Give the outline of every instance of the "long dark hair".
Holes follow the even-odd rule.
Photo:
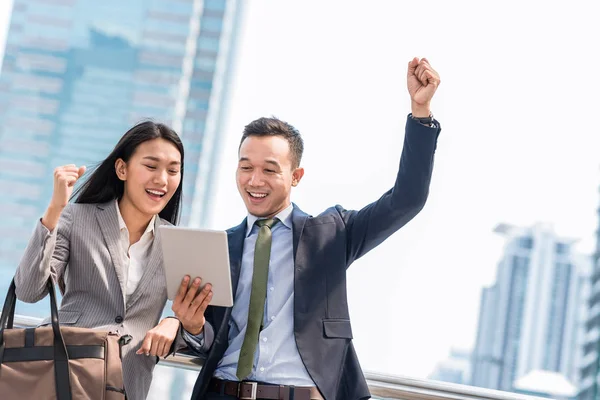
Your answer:
[[[80,187],[76,189],[71,198],[76,203],[103,203],[122,198],[124,191],[124,182],[117,177],[115,166],[116,161],[120,158],[127,163],[141,143],[154,139],[161,138],[169,141],[175,145],[181,154],[181,181],[173,196],[158,216],[176,225],[178,223],[181,211],[182,186],[184,169],[184,150],[182,142],[177,133],[166,125],[149,121],[145,121],[134,126],[124,134],[108,157],[98,165]]]

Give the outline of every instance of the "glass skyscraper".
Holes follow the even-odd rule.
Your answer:
[[[500,224],[495,231],[506,237],[504,253],[498,265],[496,280],[492,286],[483,289],[476,342],[472,360],[472,385],[506,391],[515,391],[515,382],[534,372],[557,373],[575,387],[579,385],[579,370],[583,354],[581,346],[585,338],[583,326],[585,319],[585,308],[589,290],[589,277],[592,262],[590,257],[576,253],[572,247],[574,240],[556,235],[550,226],[538,223],[532,227],[516,227]]]
[[[233,0],[14,0],[13,8],[0,80],[0,181],[5,190],[0,202],[3,215],[0,222],[0,293],[4,293],[28,240],[35,222],[43,214],[52,194],[52,171],[56,166],[71,163],[92,167],[108,155],[120,136],[137,121],[150,119],[170,125],[182,136],[186,151],[182,225],[201,226],[206,223],[211,203],[210,190],[220,148],[219,136],[224,117],[241,13],[242,1]],[[30,308],[29,315],[47,315],[47,308]]]
[[[586,336],[584,346],[584,358],[581,367],[581,377],[580,392],[577,400],[597,400],[600,396],[600,282],[600,225],[596,232],[596,243],[595,250],[593,254],[593,272],[590,279],[591,289],[588,306],[588,319],[586,322]],[[596,210],[600,223],[600,206]]]

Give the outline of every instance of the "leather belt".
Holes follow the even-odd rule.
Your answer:
[[[245,382],[227,381],[215,378],[212,378],[208,387],[209,392],[220,393],[236,397],[241,400],[325,400],[316,387],[299,387],[283,385],[272,385],[260,384],[256,382]]]

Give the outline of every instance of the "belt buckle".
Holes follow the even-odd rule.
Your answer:
[[[238,399],[243,400],[256,400],[257,398],[257,389],[258,383],[256,382],[240,382],[239,386],[238,387]],[[241,391],[242,393],[242,385],[245,385],[243,384],[249,385],[251,386],[251,390],[250,397],[243,397]]]

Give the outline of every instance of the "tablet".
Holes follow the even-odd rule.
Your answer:
[[[207,282],[212,284],[213,296],[210,305],[231,307],[233,303],[227,235],[226,231],[220,231],[161,225],[159,226],[163,256],[163,263],[167,285],[167,295],[170,300],[174,299],[185,275],[191,276],[190,285],[195,277],[202,278],[201,289]]]

